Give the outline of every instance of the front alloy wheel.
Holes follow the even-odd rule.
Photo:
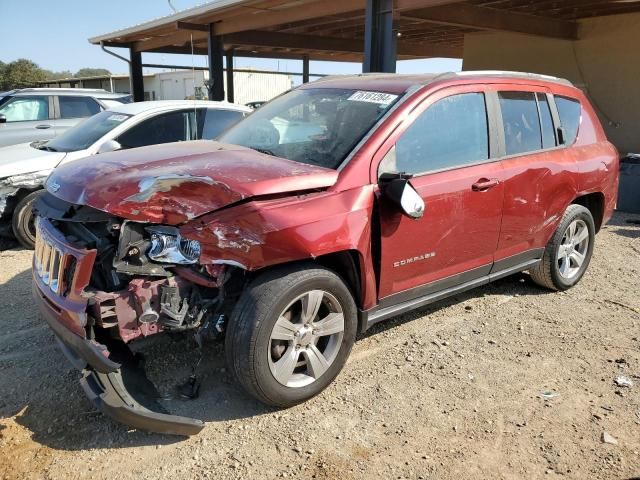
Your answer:
[[[336,358],[341,346],[345,327],[344,314],[338,300],[328,292],[321,290],[312,290],[301,295],[291,302],[279,316],[271,333],[271,347],[268,355],[271,372],[278,382],[288,387],[299,387],[307,385],[319,379],[330,367]]]
[[[339,276],[330,270],[311,264],[300,264],[275,268],[257,277],[244,290],[232,313],[226,333],[225,348],[229,367],[246,391],[264,403],[272,406],[287,407],[300,403],[318,394],[332,382],[344,365],[354,342],[357,328],[357,311],[351,292]]]

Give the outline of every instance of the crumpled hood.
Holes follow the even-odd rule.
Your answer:
[[[56,167],[64,158],[67,153],[61,152],[51,152],[37,149],[30,146],[30,143],[24,143],[0,148],[0,178],[4,178],[43,170],[50,170]]]
[[[329,187],[336,182],[338,173],[334,170],[307,165],[260,153],[248,148],[209,141],[194,141],[166,144],[108,153],[68,163],[55,169],[46,182],[49,192],[70,203],[86,205],[131,220],[175,225],[251,197]]]

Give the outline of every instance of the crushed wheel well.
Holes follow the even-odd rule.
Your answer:
[[[605,203],[604,194],[597,192],[578,197],[571,203],[584,206],[586,208],[590,211],[593,217],[597,233],[601,228],[604,215],[604,207]]]

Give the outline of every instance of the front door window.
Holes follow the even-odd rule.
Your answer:
[[[386,168],[415,175],[483,162],[489,160],[488,123],[484,95],[480,93],[465,93],[444,98],[434,103],[408,127],[396,144],[395,165],[387,165]]]
[[[15,97],[0,107],[0,113],[6,117],[6,122],[36,121],[49,120],[49,99],[45,96],[31,96],[29,97]]]

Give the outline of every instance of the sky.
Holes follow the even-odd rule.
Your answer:
[[[3,20],[0,29],[0,60],[6,63],[21,58],[30,59],[43,68],[55,71],[69,70],[74,72],[84,67],[106,68],[113,73],[128,73],[128,64],[105,53],[99,47],[88,43],[88,38],[117,30],[173,13],[167,0],[109,0],[105,1],[81,0],[0,0],[0,16]],[[398,62],[397,69],[399,73],[426,73],[461,70],[461,61],[453,59],[429,59]],[[285,71],[302,71],[301,61],[287,60],[236,58],[234,64],[236,68],[247,67]],[[165,54],[143,54],[143,63],[206,66],[206,57]],[[361,65],[357,63],[331,62],[313,62],[309,65],[311,73],[327,74],[361,73]],[[180,10],[208,2],[201,0],[172,0],[173,5]],[[125,49],[112,49],[126,58],[129,52]]]

